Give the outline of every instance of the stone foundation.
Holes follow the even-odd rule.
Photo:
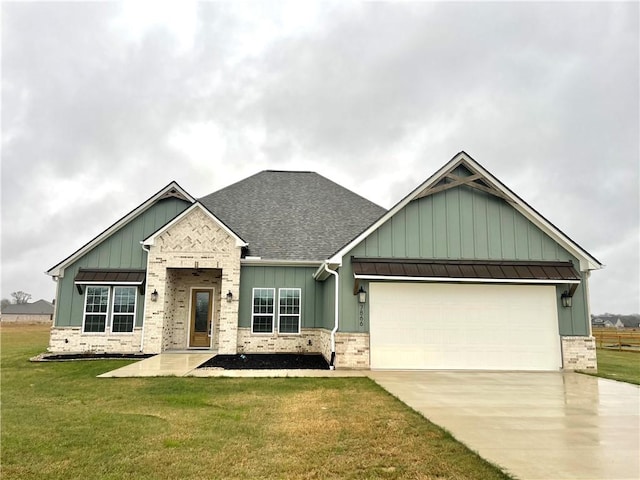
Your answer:
[[[597,371],[596,345],[594,337],[578,336],[561,336],[563,367],[564,370],[584,370],[593,372]]]
[[[259,335],[251,334],[250,328],[238,328],[238,353],[321,353],[329,363],[331,359],[331,331],[326,329],[303,329],[300,335]],[[352,333],[336,332],[336,354],[335,367],[347,369],[369,369],[369,334],[363,333]]]
[[[238,328],[238,336],[237,349],[238,353],[321,353],[320,329],[302,329],[300,335],[280,335],[276,333],[269,335],[261,335],[251,334],[250,328]]]
[[[133,333],[127,334],[81,334],[81,327],[54,327],[51,329],[50,342],[48,351],[52,353],[135,353],[140,351],[141,334],[142,328],[135,328]]]
[[[337,332],[335,340],[336,346],[335,368],[340,369],[370,369],[370,358],[369,333],[359,333]],[[320,329],[321,352],[329,363],[331,356],[331,330]]]

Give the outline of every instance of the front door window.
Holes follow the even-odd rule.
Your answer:
[[[190,347],[200,347],[209,348],[211,344],[212,324],[212,290],[194,289],[192,292],[191,306]]]

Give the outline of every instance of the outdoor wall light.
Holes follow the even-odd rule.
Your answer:
[[[231,302],[233,299],[233,295],[231,291],[229,290],[227,294],[226,293],[226,298],[227,302]]]
[[[565,307],[572,307],[572,298],[566,290],[561,296],[562,306]]]
[[[156,302],[158,299],[159,294],[158,293],[156,289],[154,289],[154,290],[151,294],[151,301]]]
[[[366,297],[367,293],[361,285],[357,293],[358,295],[358,301],[361,305],[362,304],[366,303]]]

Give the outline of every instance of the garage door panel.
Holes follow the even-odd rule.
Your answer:
[[[555,290],[554,286],[382,283],[371,283],[370,288],[371,368],[428,369],[557,370],[560,366],[560,340],[558,332]]]

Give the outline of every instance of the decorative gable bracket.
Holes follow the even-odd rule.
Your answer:
[[[441,176],[440,180],[436,182],[432,185],[426,188],[415,197],[414,200],[422,198],[441,192],[464,185],[469,187],[489,194],[497,197],[509,203],[514,203],[511,199],[488,181],[485,176],[478,172],[467,162],[461,160],[455,164],[446,172]],[[470,172],[470,176],[461,176],[453,172],[460,167]]]

